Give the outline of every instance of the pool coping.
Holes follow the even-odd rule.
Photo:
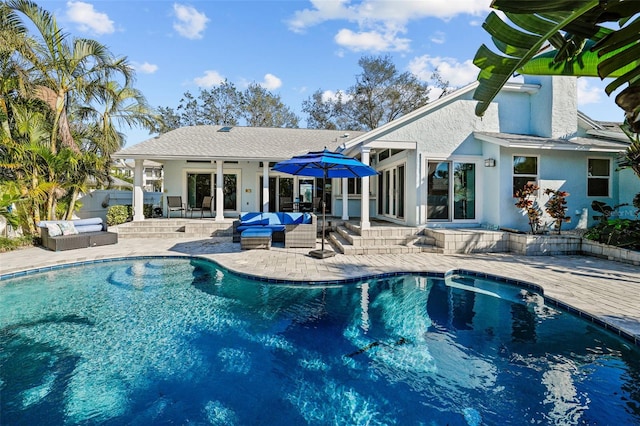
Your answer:
[[[343,285],[371,279],[377,279],[411,275],[446,279],[456,275],[462,275],[485,279],[490,279],[500,283],[526,288],[534,291],[542,296],[546,304],[586,320],[599,327],[618,336],[624,340],[640,348],[640,335],[636,335],[616,325],[576,307],[552,297],[545,295],[544,288],[540,285],[526,281],[462,268],[453,268],[444,272],[424,271],[400,271],[372,273],[349,277],[342,279],[320,280],[309,279],[301,280],[274,278],[267,277],[236,270],[222,264],[214,259],[199,255],[138,255],[118,256],[59,263],[51,265],[0,274],[0,282],[15,278],[19,278],[46,272],[87,265],[125,261],[135,259],[195,259],[209,262],[237,276],[261,282],[285,285],[309,286],[314,285]]]

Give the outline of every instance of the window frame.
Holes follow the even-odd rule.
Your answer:
[[[512,195],[515,199],[517,190],[522,190],[522,187],[518,188],[515,187],[515,178],[517,177],[521,178],[526,177],[530,177],[534,178],[527,181],[529,182],[533,181],[537,186],[540,180],[540,155],[513,154],[511,164],[511,171],[512,177],[511,181],[512,185]],[[527,173],[517,174],[515,172],[515,157],[536,158],[536,174],[531,174]]]
[[[607,198],[611,197],[612,168],[612,163],[611,158],[605,157],[588,157],[587,160],[586,171],[587,171],[586,175],[587,179],[586,184],[586,196],[596,198]],[[608,176],[592,176],[590,170],[590,160],[600,160],[608,162]],[[606,184],[607,192],[605,196],[600,194],[594,195],[590,194],[589,190],[590,186],[590,180],[606,180],[607,186]]]
[[[347,195],[352,196],[361,196],[362,194],[362,180],[359,178],[347,178],[348,181],[347,186]]]

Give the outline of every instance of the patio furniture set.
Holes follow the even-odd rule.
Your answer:
[[[270,249],[272,241],[283,242],[285,248],[301,247],[306,248],[315,248],[317,233],[317,217],[314,213],[291,212],[247,212],[241,214],[238,220],[233,222],[233,242],[240,242],[242,250],[261,248]]]
[[[317,232],[317,216],[310,212],[299,212],[249,212],[241,213],[238,219],[233,224],[233,242],[240,242],[242,250],[251,249],[270,249],[273,241],[284,243],[285,248],[301,247],[306,248],[315,248]],[[201,206],[187,209],[180,196],[167,196],[167,217],[170,218],[172,212],[179,211],[183,218],[188,210],[193,218],[193,211],[200,211],[202,219],[205,211],[211,211],[213,198],[209,196],[204,197]]]

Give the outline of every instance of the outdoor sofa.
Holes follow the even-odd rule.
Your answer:
[[[112,244],[118,243],[118,233],[107,232],[107,226],[101,218],[88,218],[65,221],[42,221],[37,224],[41,230],[42,245],[47,248],[54,251],[59,251]]]
[[[311,248],[315,248],[316,244],[317,230],[317,217],[314,213],[291,212],[245,212],[240,214],[239,219],[233,222],[233,242],[241,242],[242,236],[242,232],[249,229],[269,229],[273,232],[274,241],[284,242],[286,248],[298,247]]]

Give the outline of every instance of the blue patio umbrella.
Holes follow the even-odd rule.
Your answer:
[[[328,151],[326,148],[322,151],[312,152],[286,160],[277,163],[273,168],[273,170],[289,174],[302,176],[319,177],[323,178],[323,188],[325,188],[325,183],[326,179],[335,178],[359,178],[378,174],[376,170],[356,159],[337,152]],[[324,249],[324,243],[326,216],[326,207],[324,197],[322,203],[322,212],[323,216],[322,229],[322,245],[321,250],[314,250],[309,253],[312,257],[323,258],[336,254],[332,251]]]

